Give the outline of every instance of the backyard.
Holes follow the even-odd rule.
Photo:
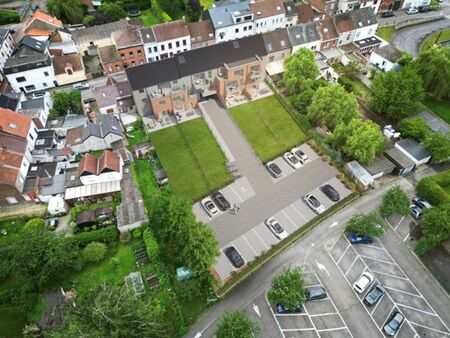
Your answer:
[[[426,39],[421,48],[421,51],[425,51],[430,48],[436,43],[444,42],[446,41],[450,41],[450,29],[447,29],[447,30],[440,32],[435,33]]]
[[[450,125],[450,100],[445,100],[439,101],[435,99],[431,98],[428,98],[423,101],[424,105],[434,112],[434,113],[440,117],[446,122]]]
[[[264,163],[278,156],[288,149],[297,145],[305,141],[306,137],[299,127],[280,103],[275,96],[270,96],[265,98],[231,108],[230,109],[231,114],[236,122],[259,157]]]
[[[162,22],[157,15],[155,15],[151,9],[147,9],[142,11],[140,17],[143,21],[145,27],[160,23]]]
[[[200,118],[161,130],[150,134],[150,138],[156,149],[159,159],[169,178],[169,183],[175,193],[186,198],[191,201],[197,200],[209,193],[225,185],[226,183],[231,182],[231,177],[225,167],[226,159],[217,143],[203,119]]]
[[[376,35],[389,42],[392,38],[395,32],[395,27],[393,26],[385,26],[383,27],[379,27],[377,30]]]

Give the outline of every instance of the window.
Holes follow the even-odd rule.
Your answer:
[[[138,57],[141,57],[142,56],[142,52],[140,49],[138,52]]]
[[[118,71],[120,70],[120,65],[116,64],[115,67],[117,72]]]
[[[25,89],[27,91],[31,91],[36,89],[34,85],[28,85],[30,86],[26,86]]]
[[[170,41],[168,44],[168,49],[172,49],[172,44]]]
[[[236,23],[237,23],[241,22],[241,18],[236,18]]]
[[[44,73],[44,74],[46,77],[50,75],[49,74],[46,70]]]
[[[73,73],[72,69],[68,68],[67,70],[67,74],[70,75],[74,74]]]
[[[135,62],[133,60],[131,63],[131,66],[135,66]]]
[[[361,32],[357,32],[355,37],[358,38],[360,36]]]
[[[112,72],[112,67],[110,64],[108,67],[108,72]],[[117,65],[116,64],[116,66],[117,66]]]
[[[129,53],[130,58],[134,58],[134,53],[135,52],[131,51]]]
[[[157,47],[155,47],[157,46],[153,47],[153,51],[156,52],[157,52]],[[150,47],[149,50],[150,52]]]
[[[187,40],[185,39],[183,39],[183,46],[186,46],[187,44]]]
[[[23,76],[19,77],[17,77],[16,80],[18,83],[25,82],[26,80],[27,79]]]
[[[125,54],[123,53],[121,53],[121,58],[124,59],[125,58]]]
[[[164,51],[165,49],[165,45],[161,45],[161,50]]]
[[[246,26],[242,29],[245,31],[247,31],[247,27]]]
[[[177,48],[180,47],[180,41],[176,41],[176,46]]]
[[[139,93],[144,93],[144,89],[139,89]]]
[[[239,28],[236,28],[235,31],[235,33],[239,33]]]
[[[372,31],[374,30],[370,29],[369,28],[368,35],[369,37],[372,36]]]
[[[239,70],[238,70],[234,72],[234,75],[237,77],[242,77],[244,73],[243,69]]]
[[[162,100],[157,103],[160,105],[165,105],[166,103],[166,101],[164,100]]]
[[[48,87],[47,83],[45,82],[44,81],[43,86],[44,88]]]

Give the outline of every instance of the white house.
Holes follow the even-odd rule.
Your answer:
[[[397,62],[400,57],[401,59],[402,53],[390,44],[385,45],[385,46],[374,49],[371,54],[369,61],[370,64],[381,70],[386,72],[388,71],[395,70],[399,68],[399,66]]]
[[[281,0],[262,0],[250,2],[250,6],[253,14],[254,28],[254,34],[258,34],[272,31],[278,29],[286,27],[286,13],[285,8]]]
[[[83,185],[89,185],[113,181],[118,181],[122,180],[123,172],[122,173],[123,160],[117,153],[105,150],[101,156],[97,157],[88,153],[80,161],[78,169],[78,177]]]
[[[377,14],[381,4],[382,0],[369,1],[357,0],[338,0],[338,12],[345,12],[350,11],[361,8],[369,8],[376,14]]]
[[[57,86],[51,58],[48,52],[48,43],[44,42],[25,36],[18,44],[17,48],[12,55],[6,62],[3,70],[6,77],[12,88],[16,92],[22,92],[27,93],[39,90],[45,90]]]
[[[405,9],[410,7],[414,7],[416,8],[420,6],[429,5],[430,5],[431,0],[408,0],[404,1],[402,6],[401,8]]]
[[[376,16],[370,8],[366,7],[351,11],[350,15],[353,21],[355,29],[354,41],[362,40],[365,39],[370,38],[374,36],[379,25],[377,21]]]
[[[147,62],[152,62],[172,57],[178,53],[191,50],[191,38],[188,27],[183,20],[178,20],[176,21],[154,25],[150,27],[141,29],[140,31],[142,39],[144,43],[144,49]]]
[[[2,71],[7,59],[11,56],[14,50],[15,45],[13,37],[10,29],[0,29],[0,72],[3,72]]]

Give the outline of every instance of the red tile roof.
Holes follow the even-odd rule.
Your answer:
[[[155,37],[158,42],[167,41],[169,40],[181,38],[190,34],[186,24],[185,24],[184,20],[178,20],[170,22],[161,24],[157,24],[152,26],[153,32]]]
[[[62,28],[62,22],[55,17],[53,17],[47,13],[43,12],[43,11],[38,9],[38,10],[34,12],[32,16],[28,19],[26,21],[25,29],[27,29],[30,24],[35,20],[39,20],[54,26],[57,27]]]
[[[98,158],[88,153],[81,160],[79,164],[78,173],[78,178],[84,174],[99,175],[107,170],[120,172],[120,157],[116,154],[108,150],[105,150],[102,155]]]
[[[0,108],[0,131],[9,134],[21,137],[26,138],[28,134],[32,120],[29,116],[22,115],[8,109]]]

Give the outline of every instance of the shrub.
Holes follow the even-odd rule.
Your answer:
[[[398,186],[397,186],[388,190],[383,196],[383,201],[381,206],[380,211],[383,217],[389,217],[392,213],[397,213],[401,215],[405,215],[405,216],[409,214],[409,208],[410,202],[409,198],[403,190]]]
[[[19,23],[20,21],[20,17],[18,12],[14,11],[0,10],[0,25],[6,25],[14,23]]]
[[[128,243],[131,239],[131,235],[129,231],[124,231],[126,232],[120,233],[120,237],[119,238],[121,243]]]
[[[132,234],[135,239],[143,237],[142,236],[142,230],[141,228],[137,228],[133,230]]]
[[[450,199],[448,195],[444,189],[434,180],[434,178],[429,176],[421,179],[417,185],[416,189],[419,195],[423,198],[427,200],[432,204],[436,206],[443,204],[450,204]]]
[[[429,133],[429,128],[427,124],[423,119],[419,118],[405,118],[399,123],[398,128],[401,133],[403,137],[407,138],[408,137],[412,138],[418,141],[422,141],[426,138]]]
[[[91,242],[84,248],[82,253],[84,258],[87,262],[96,263],[102,261],[106,253],[107,249],[107,248],[106,244],[98,242]]]
[[[31,219],[24,225],[24,229],[28,230],[35,229],[43,229],[45,226],[45,220],[40,218],[34,218],[36,219]]]
[[[114,227],[108,227],[103,229],[95,231],[90,232],[86,232],[78,234],[72,237],[68,237],[67,240],[81,248],[85,247],[87,245],[92,242],[96,242],[109,243],[117,241],[118,230]]]
[[[353,82],[349,78],[342,76],[340,78],[339,76],[338,83],[342,86],[343,86],[346,91],[349,92],[354,92],[355,90],[355,86]]]
[[[146,248],[147,253],[152,263],[158,261],[159,259],[159,254],[160,248],[158,243],[157,242],[151,229],[148,228],[144,230],[143,237]]]
[[[345,227],[345,231],[349,232],[362,235],[378,237],[382,236],[385,230],[386,225],[375,212],[371,212],[366,215],[361,214],[354,215],[347,223]]]

